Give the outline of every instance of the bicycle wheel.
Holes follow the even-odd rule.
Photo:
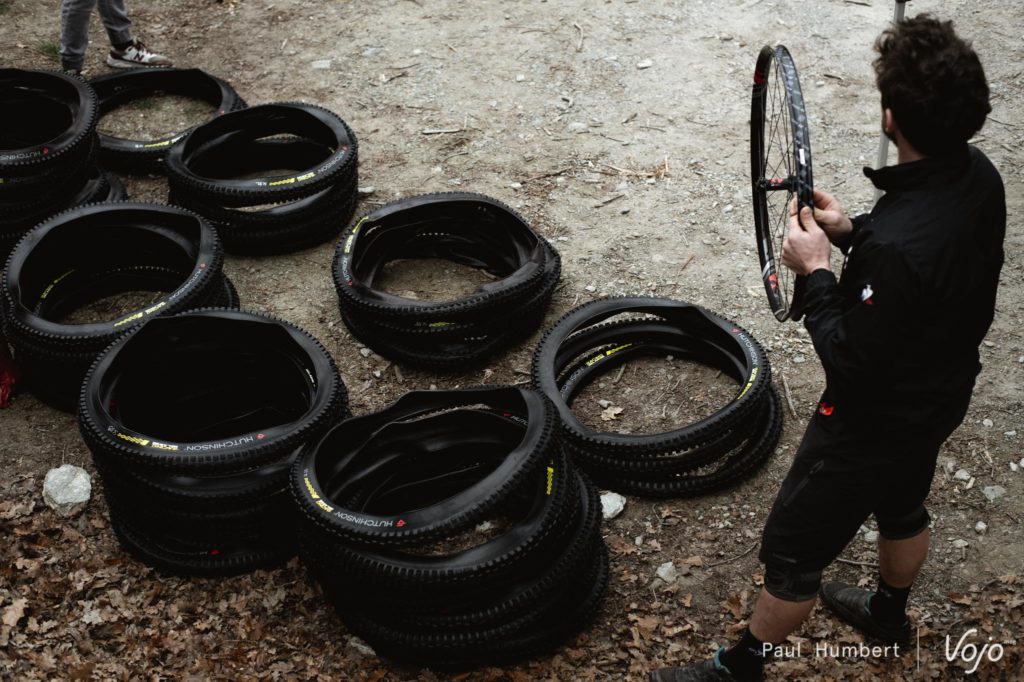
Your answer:
[[[813,207],[813,189],[811,155],[807,118],[796,68],[788,50],[782,45],[762,48],[756,63],[752,93],[751,129],[750,133],[753,206],[758,250],[764,284],[771,309],[778,320],[800,320],[805,279],[780,264],[782,244],[787,232],[790,204],[795,198],[799,207]]]

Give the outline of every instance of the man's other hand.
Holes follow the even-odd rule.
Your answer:
[[[791,215],[789,219],[787,235],[783,242],[781,260],[784,265],[800,275],[807,275],[818,269],[830,269],[829,259],[831,248],[828,236],[815,220],[809,207],[803,207],[798,220],[796,215]]]
[[[850,219],[845,213],[834,196],[821,190],[815,189],[813,193],[814,212],[813,219],[826,234],[832,243],[842,240],[852,232],[853,227]],[[795,216],[797,203],[795,199],[790,203],[789,210],[791,216]]]

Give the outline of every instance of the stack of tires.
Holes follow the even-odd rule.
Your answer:
[[[318,440],[330,424],[348,415],[346,390],[328,353],[312,336],[288,323],[266,316],[224,309],[207,309],[151,320],[134,333],[111,344],[95,362],[83,386],[79,408],[79,427],[102,478],[113,527],[123,546],[142,561],[165,572],[189,575],[226,575],[279,564],[295,554],[295,506],[289,488],[289,474],[298,450],[309,440]]]
[[[340,117],[326,109],[303,103],[273,103],[226,113],[197,128],[172,146],[165,159],[170,186],[169,202],[189,208],[212,221],[219,228],[228,252],[246,255],[286,253],[305,249],[333,239],[348,222],[354,210],[357,194],[358,144],[354,133]]]
[[[205,102],[215,107],[214,117],[246,107],[246,103],[229,83],[200,69],[164,68],[140,68],[117,71],[99,76],[89,81],[98,98],[99,118],[103,117],[120,107],[135,100],[156,95],[175,95],[184,96]],[[101,160],[104,167],[132,174],[165,173],[164,159],[172,144],[188,134],[189,130],[183,130],[157,139],[139,140],[98,133]]]
[[[600,504],[594,487],[568,463],[558,442],[554,412],[548,401],[532,390],[502,387],[409,393],[383,410],[344,421],[303,451],[293,469],[292,488],[300,510],[300,554],[349,629],[369,643],[379,655],[398,661],[441,668],[460,668],[507,663],[548,652],[582,629],[598,609],[608,578],[608,554],[600,534]]]
[[[774,451],[781,433],[782,415],[779,398],[771,384],[771,371],[764,350],[746,330],[708,310],[683,302],[644,296],[595,300],[570,311],[546,332],[534,355],[533,385],[553,402],[559,414],[563,439],[572,459],[602,487],[630,494],[651,497],[684,497],[708,493],[735,483],[754,472]],[[643,435],[598,432],[584,425],[572,412],[572,402],[584,387],[609,371],[637,357],[670,355],[715,367],[737,382],[736,394],[726,406],[699,421],[662,433]]]
[[[74,412],[84,375],[98,354],[115,339],[154,317],[172,315],[198,306],[239,306],[234,287],[222,272],[224,252],[214,229],[199,216],[175,207],[145,203],[123,202],[76,207],[49,219],[23,236],[11,253],[0,282],[0,308],[4,332],[14,352],[28,390],[53,407]],[[76,323],[69,321],[73,313],[106,298],[129,292],[153,292],[145,304],[101,320]]]
[[[426,370],[461,372],[471,369],[530,335],[541,323],[561,274],[560,255],[513,210],[493,198],[471,193],[446,193],[417,196],[389,204],[358,220],[338,244],[332,271],[343,321],[358,339],[386,358]],[[443,302],[422,301],[389,294],[375,285],[386,265],[394,260],[439,258],[482,270],[495,278],[467,296]]]
[[[0,261],[4,260],[20,237],[39,222],[69,207],[85,203],[124,199],[124,189],[119,179],[98,169],[95,164],[96,147],[97,99],[92,89],[78,77],[60,72],[8,69],[0,69],[0,108],[5,112],[0,127]]]

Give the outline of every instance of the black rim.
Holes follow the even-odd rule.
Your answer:
[[[796,69],[788,50],[784,46],[766,47],[761,50],[756,64],[752,92],[751,135],[752,193],[758,252],[764,284],[770,307],[778,320],[800,319],[803,279],[780,263],[782,243],[786,235],[790,204],[795,198],[800,206],[813,206],[813,188],[810,146],[806,114]]]

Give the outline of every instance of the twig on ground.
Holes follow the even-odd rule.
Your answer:
[[[573,26],[578,32],[578,39],[575,50],[577,52],[581,52],[583,47],[584,35],[583,30],[578,22],[574,22]]]
[[[790,388],[784,372],[780,372],[780,374],[784,389],[785,396],[790,410],[794,418],[797,417],[797,414],[793,400],[791,396]]]
[[[740,554],[725,560],[707,565],[705,568],[706,569],[730,563],[739,559],[745,556],[754,550],[758,546],[759,542],[754,542],[753,544]]]
[[[850,565],[872,568],[878,568],[879,564],[874,562],[862,562],[841,558],[837,558],[836,561],[842,563]]]
[[[433,135],[448,134],[462,132],[463,129],[461,128],[454,128],[440,129],[430,128],[424,129],[420,132],[425,135]]]
[[[691,253],[680,269],[680,273],[681,272],[686,269],[687,266],[694,260],[695,254]]]

